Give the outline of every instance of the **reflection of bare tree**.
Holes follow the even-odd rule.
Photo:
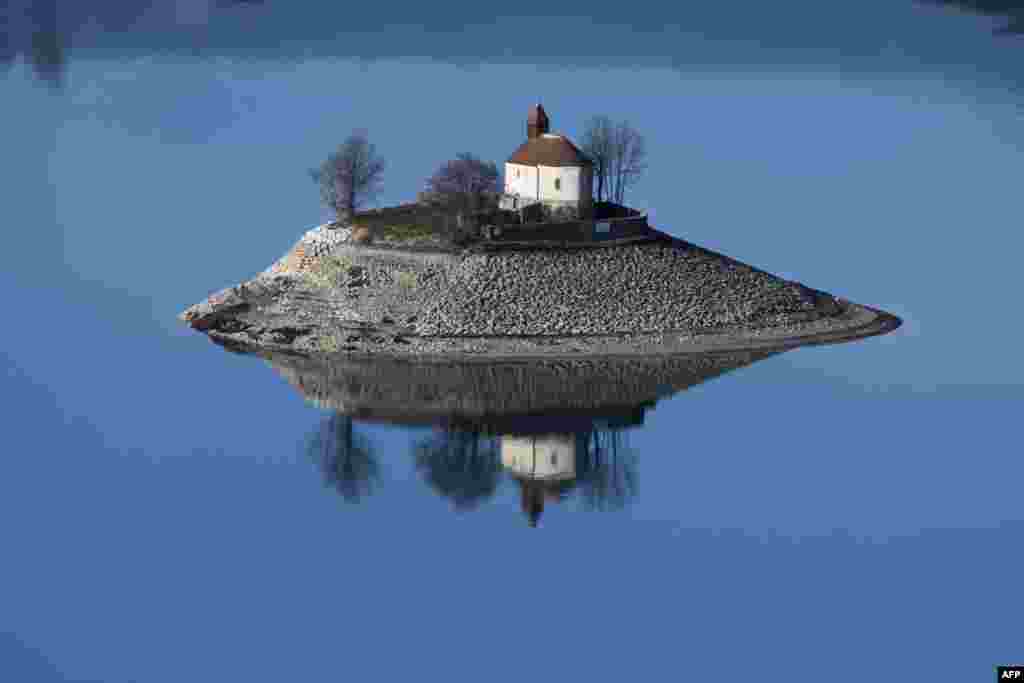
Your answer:
[[[499,448],[495,440],[477,432],[444,430],[435,432],[414,446],[415,466],[428,485],[439,494],[451,500],[457,510],[475,509],[480,503],[494,495],[502,476]]]
[[[68,54],[72,47],[73,38],[81,28],[92,21],[107,33],[115,36],[138,30],[135,25],[142,16],[164,5],[174,7],[174,3],[144,3],[122,0],[0,0],[0,69],[10,67],[19,54],[31,65],[38,78],[57,88],[62,85]],[[229,11],[238,7],[261,5],[265,0],[199,0],[200,4],[205,2],[208,9],[215,8]],[[154,16],[167,16],[157,11]]]
[[[116,56],[133,57],[140,53],[159,54],[171,51],[180,54],[218,53],[241,57],[271,54],[279,57],[300,56],[310,43],[317,45],[330,41],[329,55],[336,57],[387,58],[406,53],[410,46],[383,40],[369,54],[366,47],[345,50],[353,41],[335,39],[338,27],[358,35],[389,25],[390,11],[383,3],[364,5],[354,14],[345,3],[319,3],[317,13],[306,12],[296,3],[274,3],[263,0],[146,0],[0,0],[0,69],[12,63],[15,55],[25,55],[42,78],[57,79],[63,63],[73,57],[75,50],[112,46]],[[479,63],[488,52],[485,45],[472,41],[482,52],[465,52],[466,41],[459,41],[461,47],[452,54],[443,40],[439,49],[430,36],[452,28],[450,14],[433,11],[431,4],[411,5],[402,11],[408,23],[430,27],[422,32],[425,41],[411,49],[460,64]],[[917,2],[951,6],[1008,20],[1001,32],[1024,34],[1024,0],[913,0]],[[602,64],[625,57],[629,64],[640,54],[662,54],[672,46],[645,29],[611,51],[607,42],[598,53]],[[201,17],[237,17],[231,27],[219,22],[218,31],[197,33],[177,24],[175,17],[178,6],[202,8]],[[593,64],[592,40],[584,33],[560,36],[568,49],[560,61],[578,64]],[[493,11],[487,4],[462,2],[458,14],[460,24],[492,21]],[[688,14],[657,12],[635,19],[650,28],[693,20]],[[249,10],[265,4],[278,18],[269,24],[254,24],[247,16]],[[31,13],[60,19],[39,23],[43,33],[35,40],[24,19]],[[562,8],[570,15],[588,16],[589,4],[572,2]],[[685,51],[673,53],[673,62],[687,63]],[[720,15],[713,10],[708,18],[714,23]],[[5,46],[4,13],[8,26]],[[98,28],[101,35],[91,35]]]
[[[316,431],[311,434],[306,443],[306,451],[322,470],[325,478],[325,484],[334,487],[346,502],[358,502],[371,493],[380,480],[380,468],[369,440],[362,435],[354,432],[351,417],[334,414],[323,420]]]
[[[10,0],[0,0],[0,68],[5,70],[11,67],[19,52],[16,45],[15,8]]]
[[[51,85],[58,88],[62,85],[62,77],[65,65],[65,51],[63,45],[63,39],[58,29],[56,0],[36,0],[30,4],[27,14],[30,29],[30,39],[28,49],[28,57],[37,76]]]
[[[996,34],[1024,34],[1024,0],[923,0],[931,4],[950,6],[980,14],[1004,18],[1006,22],[996,30]]]
[[[624,442],[622,428],[595,429],[577,434],[577,487],[586,506],[591,509],[602,510],[621,509],[636,494],[636,455]]]

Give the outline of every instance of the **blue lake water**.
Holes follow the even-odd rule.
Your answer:
[[[992,681],[995,664],[1024,660],[1021,574],[1024,552],[1019,416],[1024,405],[1024,371],[1019,360],[1020,185],[1024,127],[1020,38],[993,38],[994,19],[906,3],[835,4],[834,15],[798,1],[743,16],[684,10],[660,20],[645,6],[632,27],[573,10],[556,19],[509,17],[507,24],[476,16],[423,30],[373,15],[336,36],[322,26],[341,17],[299,13],[272,2],[243,7],[179,1],[173,13],[83,15],[52,1],[8,4],[8,27],[20,25],[30,5],[61,9],[53,41],[7,28],[2,81],[5,248],[0,439],[0,680],[106,682],[391,680],[424,674],[454,680],[545,678],[713,680],[735,666],[776,681],[906,680],[927,666],[934,681]],[[536,529],[527,524],[520,485],[507,469],[490,469],[478,495],[460,503],[444,466],[425,466],[418,447],[465,437],[434,428],[355,419],[350,426],[370,475],[345,496],[315,455],[317,435],[347,433],[348,422],[313,404],[280,372],[259,358],[229,354],[175,320],[183,308],[268,266],[305,231],[328,218],[306,173],[356,127],[365,127],[388,163],[380,205],[410,200],[440,163],[464,151],[501,163],[525,136],[525,115],[539,97],[554,130],[576,138],[592,113],[627,119],[648,139],[650,169],[626,199],[649,210],[655,227],[772,272],[900,316],[905,324],[887,336],[778,354],[680,391],[642,410],[642,422],[594,430],[617,444],[629,484],[610,493],[582,483],[546,505]],[[606,50],[578,37],[558,44],[559,27],[585,21]],[[36,73],[28,62],[63,40],[66,52]],[[473,438],[493,462],[494,434]]]

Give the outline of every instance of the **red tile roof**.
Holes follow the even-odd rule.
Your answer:
[[[592,161],[587,157],[566,137],[554,135],[543,135],[530,139],[523,143],[507,161],[514,164],[556,166],[577,166],[592,165]]]

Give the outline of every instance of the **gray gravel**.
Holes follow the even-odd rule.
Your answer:
[[[633,245],[602,249],[520,252],[465,257],[454,271],[443,292],[422,313],[415,331],[426,336],[583,335],[657,332],[688,329],[699,330],[754,323],[781,324],[810,319],[817,311],[814,291],[679,242]]]

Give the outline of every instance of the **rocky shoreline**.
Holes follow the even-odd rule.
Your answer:
[[[362,355],[527,357],[561,355],[645,355],[694,351],[787,348],[804,344],[833,343],[891,331],[901,324],[896,317],[784,279],[654,230],[645,242],[599,247],[446,252],[353,244],[348,228],[321,226],[308,232],[288,254],[250,281],[227,289],[186,310],[179,317],[220,344],[239,349],[291,351],[304,354],[341,353]]]

